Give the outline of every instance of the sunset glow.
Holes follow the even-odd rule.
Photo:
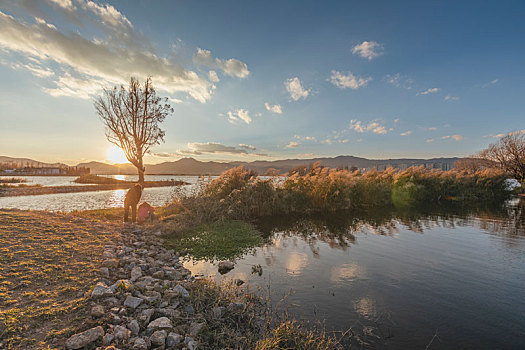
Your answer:
[[[128,162],[128,161],[122,149],[114,145],[107,150],[106,158],[108,162],[113,163],[117,163],[119,164]]]

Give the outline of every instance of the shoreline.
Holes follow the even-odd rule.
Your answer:
[[[91,192],[109,190],[117,190],[128,189],[132,187],[137,183],[131,183],[111,184],[100,184],[76,186],[57,186],[25,187],[16,187],[0,188],[0,197],[29,196],[52,194],[87,192]],[[187,185],[189,183],[182,181],[159,181],[155,182],[146,182],[143,188],[163,187],[167,187]]]
[[[163,232],[156,226],[131,225],[113,221],[92,219],[70,214],[43,213],[35,211],[0,209],[0,227],[6,231],[0,243],[6,271],[25,270],[29,266],[39,267],[22,274],[0,274],[6,299],[0,302],[0,348],[25,349],[57,348],[70,349],[93,348],[148,349],[152,348],[183,349],[209,348],[212,344],[246,348],[255,342],[263,323],[262,315],[238,288],[235,300],[224,288],[196,279],[181,263],[178,253],[164,246]],[[57,279],[50,283],[41,275],[52,269],[56,271],[51,279]],[[234,339],[238,331],[246,338]],[[42,301],[37,295],[47,296]]]

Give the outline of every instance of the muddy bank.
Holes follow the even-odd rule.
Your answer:
[[[119,184],[100,184],[80,186],[60,186],[38,187],[18,187],[0,188],[0,197],[19,196],[44,195],[49,194],[66,193],[87,192],[109,190],[129,189],[136,183],[121,183]],[[151,182],[146,182],[144,185],[145,188],[161,187],[165,187],[187,185],[188,183],[181,181],[153,181]]]

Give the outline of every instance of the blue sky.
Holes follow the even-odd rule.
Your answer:
[[[165,122],[166,142],[154,148],[146,162],[155,163],[191,156],[203,160],[247,160],[349,155],[377,158],[463,156],[471,154],[485,147],[503,133],[524,129],[525,73],[525,3],[521,1],[343,1],[339,2],[275,1],[223,1],[164,1],[14,0],[0,2],[0,154],[74,163],[86,160],[109,160],[103,126],[94,111],[92,100],[103,88],[126,82],[132,74],[140,79],[151,74],[159,94],[170,97],[175,111]]]

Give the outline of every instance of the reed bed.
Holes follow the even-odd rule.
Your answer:
[[[305,214],[344,211],[368,211],[374,209],[393,207],[402,208],[436,204],[449,201],[469,203],[503,201],[509,197],[511,193],[506,187],[507,174],[499,170],[489,169],[475,172],[462,170],[439,171],[420,167],[414,167],[401,171],[391,168],[381,172],[377,171],[362,172],[314,166],[305,173],[293,173],[286,177],[260,177],[253,171],[240,167],[226,171],[218,178],[205,182],[192,194],[176,195],[171,203],[163,209],[162,216],[177,217],[177,221],[183,225],[185,221],[192,226],[196,224],[229,220],[251,220],[265,216],[293,214]]]

